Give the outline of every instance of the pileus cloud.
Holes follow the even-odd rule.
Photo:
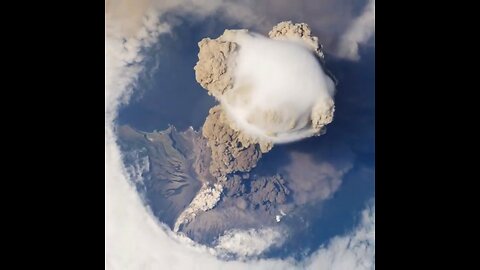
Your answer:
[[[364,223],[352,233],[333,240],[329,246],[321,248],[309,257],[306,262],[295,263],[289,260],[256,260],[244,262],[224,262],[212,256],[213,251],[203,246],[196,245],[174,234],[165,226],[156,220],[149,209],[141,201],[133,186],[129,184],[128,179],[117,143],[114,122],[120,105],[128,103],[136,77],[143,68],[141,48],[147,47],[156,42],[160,34],[168,32],[173,25],[162,23],[158,16],[167,12],[185,13],[205,16],[223,9],[234,21],[242,21],[243,25],[258,24],[252,10],[228,1],[167,0],[163,1],[153,0],[132,1],[128,0],[106,0],[105,67],[105,228],[105,269],[132,269],[161,268],[168,264],[171,269],[182,269],[196,267],[215,269],[304,269],[321,268],[340,269],[332,266],[345,265],[345,258],[353,263],[367,261],[360,267],[349,267],[349,269],[371,269],[374,252],[374,234],[370,228],[367,234],[363,233]],[[354,244],[357,238],[358,231],[367,236],[370,244],[366,247]],[[374,218],[368,220],[368,224],[374,223]],[[367,256],[363,255],[367,250]]]
[[[334,107],[333,95],[335,90],[333,81],[322,70],[323,52],[317,37],[313,36],[308,25],[304,23],[294,23],[288,21],[277,24],[269,33],[269,38],[244,30],[225,30],[224,34],[216,39],[205,38],[198,43],[200,50],[198,56],[199,60],[194,68],[197,82],[221,103],[211,109],[202,129],[203,136],[207,139],[212,155],[210,171],[213,176],[221,177],[233,172],[247,172],[255,167],[262,154],[270,151],[275,143],[286,143],[325,133],[326,127],[333,119]]]
[[[242,130],[248,134],[275,143],[289,142],[312,136],[319,133],[324,126],[332,121],[333,111],[333,99],[334,85],[332,81],[323,71],[321,66],[311,50],[300,41],[274,40],[257,35],[245,35],[238,39],[240,49],[235,61],[233,89],[227,92],[220,100],[227,113],[238,126]]]
[[[334,83],[324,72],[320,63],[323,55],[316,37],[310,37],[310,30],[306,24],[294,24],[290,22],[282,22],[269,34],[274,38],[269,38],[243,30],[228,30],[216,40],[205,39],[200,42],[199,60],[195,68],[197,81],[220,101],[222,108],[226,113],[230,127],[259,142],[278,143],[290,142],[323,133],[326,125],[333,121],[334,104],[333,100]]]

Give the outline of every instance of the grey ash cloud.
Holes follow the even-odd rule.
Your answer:
[[[310,157],[302,157],[303,153],[288,155],[286,165],[282,170],[266,168],[262,162],[268,155],[271,146],[267,143],[252,142],[253,150],[248,150],[245,158],[231,162],[241,155],[244,144],[231,144],[217,153],[220,158],[222,151],[230,151],[230,156],[212,170],[212,150],[203,134],[204,130],[177,131],[174,127],[164,131],[147,133],[115,125],[115,119],[120,105],[128,103],[138,75],[142,70],[143,56],[142,49],[158,41],[160,34],[170,33],[182,20],[164,20],[166,13],[189,17],[194,20],[218,13],[245,26],[251,26],[265,33],[276,23],[287,18],[299,21],[307,21],[324,44],[324,51],[333,52],[340,35],[362,13],[361,1],[346,0],[336,1],[246,1],[240,5],[230,1],[112,1],[106,1],[106,134],[106,206],[105,215],[106,242],[105,269],[141,269],[145,267],[159,268],[168,263],[172,269],[184,269],[194,266],[212,269],[302,269],[333,268],[348,265],[349,269],[374,269],[374,210],[368,209],[364,212],[363,222],[351,232],[343,234],[317,250],[300,262],[278,259],[270,259],[224,262],[214,257],[211,250],[172,233],[161,222],[165,222],[172,228],[173,224],[196,197],[204,185],[213,186],[221,181],[224,186],[221,197],[214,208],[200,214],[191,222],[185,224],[181,230],[197,242],[214,245],[210,240],[226,232],[222,247],[241,253],[247,249],[254,250],[253,255],[258,256],[268,247],[265,243],[252,241],[252,237],[281,242],[276,237],[278,230],[274,214],[278,210],[284,210],[293,215],[304,204],[320,204],[338,190],[339,182],[351,168],[353,160],[349,157],[339,161],[326,154],[322,157],[310,152]],[[126,180],[133,180],[144,194],[143,203],[136,199],[137,194],[126,184]],[[323,167],[308,177],[298,177],[299,172],[309,167],[309,163]],[[274,231],[256,229],[260,224],[270,226]],[[126,164],[116,162],[123,157]],[[158,218],[151,219],[150,210]],[[119,152],[117,141],[124,152]],[[240,242],[250,243],[243,247]],[[305,189],[306,186],[319,189]],[[238,150],[225,150],[234,147]]]

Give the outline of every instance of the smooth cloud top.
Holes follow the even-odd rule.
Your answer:
[[[261,35],[250,33],[246,29],[238,30],[227,30],[219,37],[215,39],[205,38],[199,42],[199,60],[194,68],[197,82],[220,102],[222,111],[226,113],[226,124],[232,129],[241,133],[241,138],[248,138],[241,144],[258,143],[262,145],[290,142],[325,133],[325,126],[333,120],[334,106],[333,96],[334,92],[334,83],[324,72],[320,63],[323,59],[323,53],[316,37],[311,35],[309,25],[302,23],[295,24],[290,21],[278,23],[269,33],[270,39]],[[262,147],[262,152],[267,152],[269,147]]]
[[[320,64],[311,50],[300,41],[274,40],[257,35],[243,35],[237,41],[240,47],[238,54],[235,59],[234,76],[234,87],[220,99],[223,106],[241,129],[252,136],[276,143],[283,143],[297,140],[317,134],[320,128],[332,121],[333,97],[334,87],[330,78],[324,73]],[[318,122],[311,121],[319,118]]]

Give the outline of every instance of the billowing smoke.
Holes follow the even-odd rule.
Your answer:
[[[211,109],[202,129],[203,136],[207,139],[212,155],[210,173],[216,177],[222,177],[233,172],[247,172],[255,167],[262,154],[270,151],[275,143],[286,143],[325,133],[327,125],[333,120],[334,106],[333,95],[335,90],[333,81],[325,73],[321,64],[324,60],[324,53],[317,37],[312,35],[311,30],[307,24],[287,21],[276,24],[269,33],[269,38],[244,30],[225,30],[224,34],[215,39],[205,38],[198,43],[200,50],[198,56],[199,60],[194,68],[197,82],[221,103]]]
[[[202,17],[213,14],[220,10],[233,21],[240,22],[246,26],[254,24],[260,28],[260,24],[271,26],[273,24],[264,22],[252,6],[255,1],[248,1],[248,5],[235,4],[231,1],[173,0],[142,0],[138,1],[126,0],[106,0],[105,67],[105,240],[105,269],[161,269],[167,266],[172,269],[204,268],[215,269],[311,269],[327,266],[334,270],[336,266],[345,264],[345,259],[354,263],[360,261],[368,261],[368,267],[352,267],[348,269],[370,269],[372,257],[370,253],[374,251],[374,236],[368,226],[368,246],[354,244],[365,239],[358,239],[358,232],[363,233],[365,224],[361,224],[355,231],[333,240],[329,245],[318,250],[304,262],[291,262],[293,260],[269,259],[240,262],[235,261],[225,262],[217,259],[213,250],[204,246],[196,245],[184,238],[173,233],[153,216],[150,209],[144,205],[134,187],[130,184],[128,174],[122,161],[122,154],[118,146],[115,121],[120,105],[128,103],[137,77],[143,68],[143,49],[158,41],[161,34],[168,33],[175,25],[171,22],[166,23],[160,16],[169,12],[179,15],[187,14]],[[252,149],[253,154],[269,150],[268,143],[257,149]],[[308,115],[307,110],[298,110],[297,115]],[[252,140],[239,133],[242,141]],[[282,131],[282,124],[278,124],[277,129]],[[375,222],[369,219],[367,225]],[[370,252],[364,257],[365,250]],[[318,257],[323,260],[318,263]]]
[[[299,42],[267,39],[259,35],[246,35],[238,40],[240,49],[236,59],[234,71],[234,87],[221,100],[222,105],[238,126],[249,135],[257,137],[277,143],[290,142],[317,134],[323,126],[333,119],[331,114],[333,105],[332,97],[334,90],[333,82],[323,71],[321,66],[311,50]]]
[[[306,24],[294,24],[289,21],[276,25],[270,34],[272,38],[268,38],[241,30],[227,30],[222,36],[215,40],[206,39],[199,43],[200,48],[199,61],[195,68],[197,81],[219,100],[230,121],[230,126],[259,142],[280,143],[290,142],[322,133],[325,126],[333,120],[334,102],[333,104],[334,83],[324,72],[320,63],[323,54],[319,48],[317,38],[310,37],[310,30]]]

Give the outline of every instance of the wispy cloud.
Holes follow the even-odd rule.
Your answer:
[[[286,235],[280,228],[262,228],[260,229],[238,230],[229,231],[219,238],[215,247],[221,253],[231,254],[236,255],[242,258],[260,255],[272,247],[279,246],[284,242]]]
[[[334,239],[302,262],[297,262],[292,259],[268,259],[240,261],[223,261],[217,258],[218,250],[196,244],[186,238],[173,233],[170,229],[155,218],[148,207],[144,205],[132,183],[128,179],[128,173],[122,162],[122,155],[116,141],[114,122],[120,105],[127,103],[134,88],[135,80],[143,68],[143,49],[158,41],[159,36],[170,31],[173,26],[159,20],[161,13],[176,11],[182,13],[203,16],[222,10],[234,20],[244,20],[260,24],[262,20],[256,17],[248,5],[242,6],[229,1],[203,1],[193,0],[175,1],[171,0],[159,1],[107,0],[106,4],[105,61],[105,269],[163,269],[167,266],[171,269],[344,269],[374,269],[374,208],[365,210],[363,222],[351,233]]]
[[[337,54],[341,57],[353,60],[359,60],[360,58],[358,50],[359,44],[363,44],[369,41],[370,38],[375,35],[375,0],[370,0],[368,4],[365,8],[363,12],[358,18],[354,20],[352,24],[341,38]]]
[[[340,270],[355,269],[360,270],[375,269],[375,205],[367,207],[362,213],[361,224],[354,231],[347,235],[333,238],[327,246],[319,249],[307,260],[308,269],[321,269]]]

